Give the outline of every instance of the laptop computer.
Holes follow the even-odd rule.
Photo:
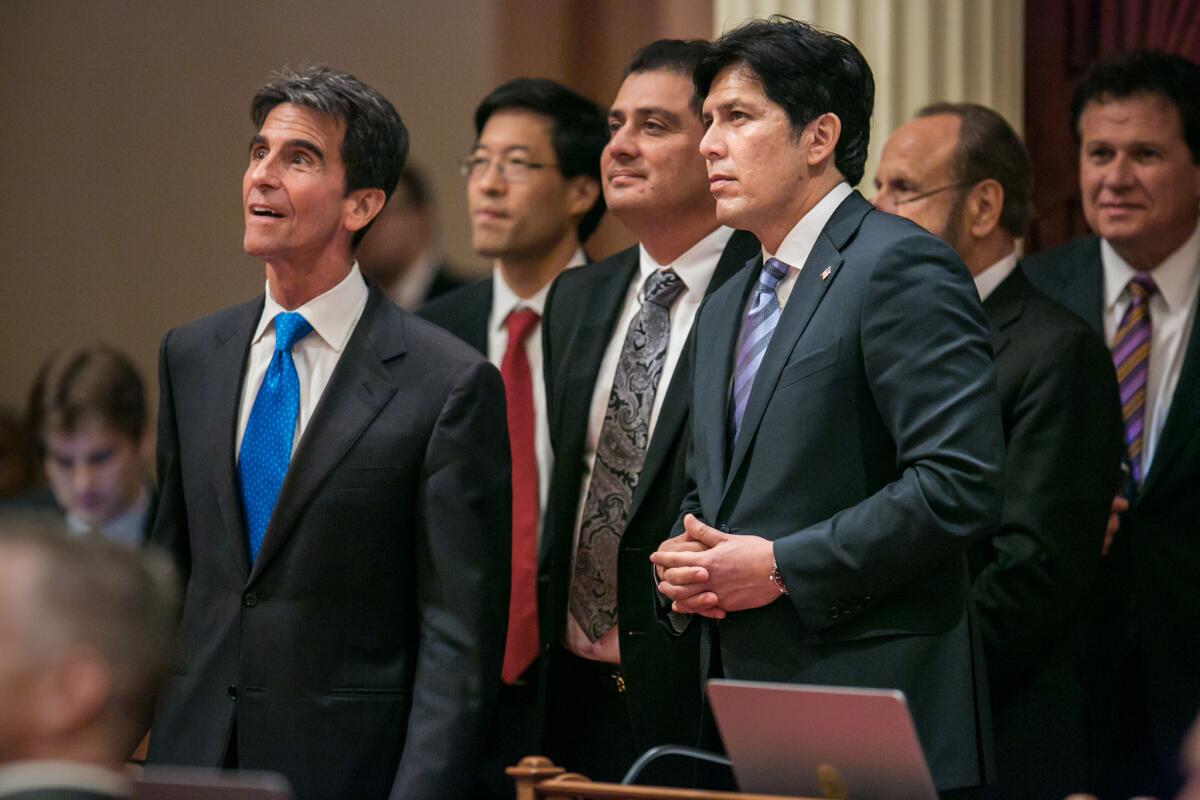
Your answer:
[[[715,679],[706,684],[710,703],[739,787],[744,792],[865,800],[934,800],[938,798],[902,691],[753,682]]]
[[[286,778],[276,773],[252,771],[221,771],[217,770],[151,766],[146,769],[145,773],[134,781],[134,797],[138,800],[292,800],[293,796]]]

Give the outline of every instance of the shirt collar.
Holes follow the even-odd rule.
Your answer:
[[[654,270],[673,269],[684,283],[687,293],[702,298],[715,271],[719,260],[733,233],[733,229],[725,226],[718,226],[715,230],[700,240],[671,263],[664,265],[659,264],[654,260],[643,246],[639,244],[639,286],[643,286]]]
[[[491,313],[491,319],[496,329],[504,328],[508,315],[519,308],[528,308],[534,310],[539,317],[543,316],[545,303],[552,281],[548,283],[530,298],[521,298],[509,286],[505,280],[498,265],[493,267],[493,297]],[[573,268],[587,263],[587,258],[582,248],[577,248],[565,269]]]
[[[770,258],[777,258],[794,269],[801,269],[815,245],[818,237],[838,207],[853,191],[849,184],[843,181],[832,189],[807,213],[800,219],[786,236],[775,254],[769,253],[764,247],[763,252],[764,261]]]
[[[300,313],[327,345],[337,352],[341,352],[348,340],[366,303],[369,292],[356,260],[346,277],[337,285],[294,310]],[[277,314],[286,311],[273,297],[268,283],[266,287],[264,309],[251,343],[258,343]]]
[[[978,274],[973,277],[981,302],[986,300],[1014,270],[1017,264],[1016,252],[1011,252]]]
[[[50,788],[78,788],[120,797],[131,796],[131,790],[127,781],[120,773],[95,765],[53,760],[32,760],[15,762],[0,766],[0,796]]]
[[[1150,272],[1159,291],[1158,292],[1169,310],[1173,312],[1183,308],[1196,293],[1200,280],[1200,223],[1184,244]],[[1129,282],[1137,272],[1116,251],[1107,240],[1101,239],[1101,256],[1104,274],[1106,310],[1111,311],[1124,294]]]
[[[141,486],[137,497],[127,510],[101,525],[97,526],[97,532],[109,539],[129,544],[141,543],[145,530],[145,518],[150,502],[149,493],[145,487]],[[66,519],[68,529],[72,534],[81,535],[92,531],[94,527],[68,512]]]

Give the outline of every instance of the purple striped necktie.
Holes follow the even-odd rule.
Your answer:
[[[732,441],[736,442],[755,377],[778,322],[781,312],[776,291],[779,284],[789,271],[789,265],[772,257],[764,263],[750,306],[746,313],[741,325],[737,355],[734,368],[730,408],[732,431]]]
[[[1146,390],[1152,332],[1152,322],[1149,310],[1149,300],[1157,291],[1157,286],[1149,274],[1137,273],[1127,285],[1130,301],[1115,335],[1112,347],[1113,362],[1118,377],[1124,424],[1126,454],[1133,483],[1139,487],[1143,480],[1142,456],[1143,452]]]

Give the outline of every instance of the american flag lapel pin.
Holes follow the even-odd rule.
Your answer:
[[[820,274],[820,279],[823,281],[827,279],[830,275],[832,271],[832,267],[827,265]]]

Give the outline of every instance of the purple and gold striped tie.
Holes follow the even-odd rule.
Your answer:
[[[736,442],[755,377],[778,321],[781,312],[776,291],[779,284],[788,273],[789,265],[772,257],[764,263],[750,306],[743,319],[739,337],[739,346],[733,374],[730,405],[732,442]]]
[[[1149,300],[1158,289],[1150,275],[1139,273],[1132,278],[1127,287],[1130,301],[1115,335],[1112,347],[1113,360],[1119,383],[1128,460],[1132,482],[1139,487],[1143,479],[1142,456],[1143,450],[1146,390],[1152,332],[1152,322],[1149,310]]]

